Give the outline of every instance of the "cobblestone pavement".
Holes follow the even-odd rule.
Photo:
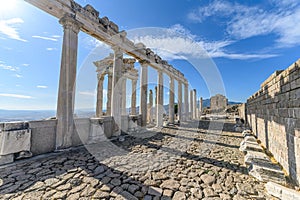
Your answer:
[[[272,199],[264,192],[264,185],[248,175],[246,170],[243,166],[243,154],[238,150],[242,137],[240,133],[221,131],[218,123],[212,124],[209,130],[197,128],[198,124],[190,123],[178,128],[163,128],[160,132],[150,131],[134,135],[127,135],[113,142],[105,141],[65,152],[46,155],[22,161],[4,168],[0,169],[0,199],[133,199],[175,199],[179,200],[188,199]]]

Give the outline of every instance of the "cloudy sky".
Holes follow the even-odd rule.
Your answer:
[[[77,0],[82,5],[91,4],[99,11],[101,17],[106,16],[112,21],[119,25],[119,30],[126,30],[129,38],[136,42],[142,42],[151,48],[184,74],[189,81],[192,88],[196,88],[198,97],[208,98],[217,93],[223,93],[231,100],[245,102],[247,98],[259,89],[259,85],[276,70],[285,69],[299,58],[300,32],[300,3],[296,0],[233,1],[219,0],[204,1],[200,0],[160,0],[145,1],[137,0],[123,1],[119,0],[101,1]],[[57,19],[21,0],[0,1],[0,109],[55,109],[56,105],[63,30]],[[104,44],[81,32],[79,38],[78,62],[77,103],[79,107],[93,107],[95,98],[96,78],[95,68],[92,62],[104,57],[111,51]],[[154,89],[157,74],[154,69],[149,69],[150,89]],[[168,99],[168,78],[165,74],[165,104]],[[127,94],[131,92],[129,80]],[[179,86],[175,82],[175,90]]]

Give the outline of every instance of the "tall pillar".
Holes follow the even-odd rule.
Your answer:
[[[124,77],[122,77],[121,81],[122,83],[122,87],[121,85],[122,89],[122,101],[121,99],[122,105],[121,103],[122,108],[121,111],[122,115],[126,115],[127,114],[126,107],[126,78]]]
[[[158,99],[157,94],[158,96],[157,90],[157,86],[155,86],[155,96],[154,100],[155,98],[154,107],[155,105],[154,110],[154,114],[153,118],[156,120],[157,120],[157,117],[156,119],[157,113],[157,97]],[[156,125],[157,123],[157,121],[156,121]]]
[[[197,104],[196,93],[196,89],[193,89],[193,118],[196,119],[197,119]]]
[[[199,117],[201,117],[203,110],[203,99],[204,98],[200,97],[199,110]]]
[[[73,116],[74,112],[74,99],[75,91],[74,93],[76,78],[77,52],[78,44],[78,35],[80,28],[82,24],[74,19],[74,17],[70,15],[66,15],[60,19],[59,23],[63,25],[64,30],[62,50],[61,63],[60,72],[59,87],[57,105],[57,114],[56,145],[56,149],[61,149],[70,147],[72,144],[72,139],[74,131],[74,120]]]
[[[122,77],[123,54],[123,53],[119,47],[115,46],[113,47],[114,53],[113,73],[112,88],[112,92],[111,109],[112,115],[114,119],[117,126],[119,127],[117,131],[114,135],[120,135],[121,133],[121,111],[122,101],[121,103],[122,95],[122,85],[121,81]]]
[[[107,105],[106,114],[107,116],[111,116],[112,114],[111,110],[111,106],[112,90],[112,75],[110,72],[108,75],[107,94]]]
[[[174,79],[171,75],[170,78],[169,87],[169,123],[173,124],[174,122]]]
[[[157,111],[156,110],[157,116],[156,114],[157,127],[161,127],[163,124],[163,114],[164,110],[163,105],[163,73],[162,71],[158,71],[158,78],[157,95],[157,103],[156,107]]]
[[[182,119],[182,85],[181,81],[178,80],[178,120],[181,121]]]
[[[185,105],[184,110],[184,116],[185,120],[189,120],[189,110],[188,95],[188,84],[184,84],[184,107]]]
[[[189,119],[191,119],[192,121],[193,117],[193,90],[190,90],[190,97],[189,112]]]
[[[103,114],[103,89],[104,75],[102,74],[98,74],[98,78],[97,93],[96,111],[96,117],[101,117]]]
[[[136,115],[136,92],[137,80],[133,79],[135,80],[132,80],[132,92],[131,107],[131,115]]]
[[[152,115],[153,100],[153,93],[151,89],[149,92],[149,97],[148,112],[148,122],[152,123],[152,118],[153,120]]]
[[[141,69],[140,88],[140,112],[142,120],[141,126],[146,126],[147,122],[147,99],[148,81],[148,62],[144,60],[143,61],[139,61],[141,65]]]

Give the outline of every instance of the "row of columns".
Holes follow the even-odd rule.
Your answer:
[[[64,30],[60,74],[57,108],[57,118],[56,149],[66,148],[72,146],[72,139],[74,131],[74,120],[73,116],[74,112],[74,91],[76,79],[77,54],[78,42],[78,34],[82,24],[75,20],[74,16],[67,15],[60,20],[60,22],[63,26]],[[112,74],[108,74],[107,114],[113,116],[116,123],[121,125],[121,114],[126,114],[126,78],[122,79],[123,52],[119,47],[115,46],[111,48],[114,50],[113,66],[113,70]],[[188,84],[184,82],[184,105],[182,102],[182,82],[178,79],[178,112],[179,120],[186,120],[196,118],[196,90],[193,90],[191,94],[190,105],[188,102]],[[148,80],[148,68],[149,62],[143,60],[139,61],[141,65],[140,84],[140,112],[142,120],[141,126],[146,126],[147,120],[147,102]],[[158,71],[157,93],[156,106],[156,118],[157,126],[163,126],[163,115],[164,111],[163,104],[163,71]],[[104,75],[98,75],[98,88],[96,114],[98,117],[102,115],[103,93],[103,87]],[[174,78],[170,74],[169,109],[169,122],[174,124]],[[131,114],[136,114],[136,87],[137,83],[135,79],[132,82],[132,89]],[[189,114],[189,104],[190,106],[190,110],[191,114]]]

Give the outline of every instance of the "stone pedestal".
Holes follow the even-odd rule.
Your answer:
[[[103,123],[103,119],[101,118],[91,118],[90,121],[90,132],[89,136],[88,141],[89,144],[107,140],[107,139],[104,133]]]
[[[75,20],[73,16],[68,15],[60,19],[60,23],[64,26],[64,31],[62,51],[61,64],[59,86],[58,98],[57,107],[57,119],[58,119],[56,135],[56,149],[68,148],[68,147],[72,146],[72,138],[74,131],[74,121],[73,117],[74,109],[74,92],[76,76],[77,55],[78,37],[78,33],[81,26],[79,22]]]

